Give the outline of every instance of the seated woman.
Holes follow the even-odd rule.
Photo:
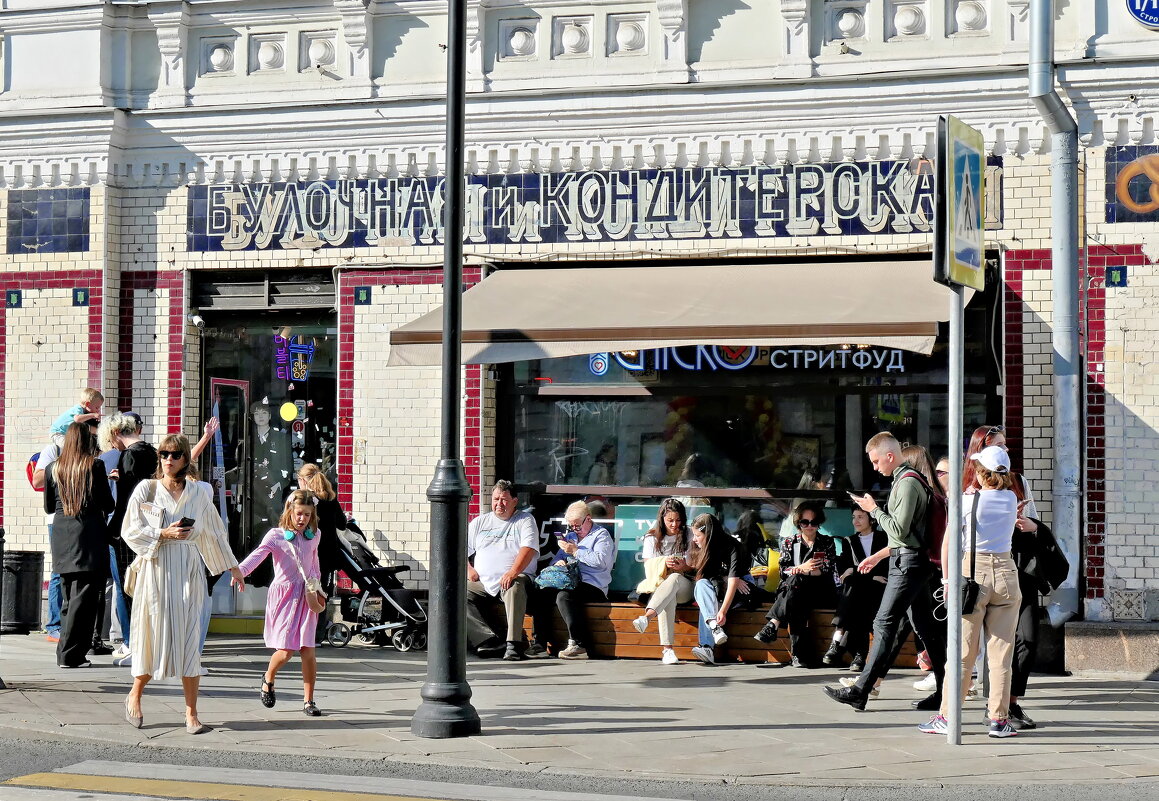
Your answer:
[[[852,515],[854,534],[845,541],[842,553],[837,556],[837,568],[840,584],[837,612],[833,618],[834,632],[832,642],[821,662],[828,666],[840,665],[843,654],[847,651],[853,655],[850,669],[859,673],[864,667],[873,621],[882,599],[888,571],[888,561],[877,562],[868,572],[862,572],[857,568],[868,558],[887,547],[888,539],[884,532],[877,530],[870,515],[859,508],[854,508]]]
[[[726,623],[727,613],[737,599],[749,594],[751,587],[742,578],[748,571],[748,561],[740,544],[726,532],[719,520],[712,514],[700,514],[692,522],[692,541],[685,565],[695,581],[693,593],[699,609],[698,646],[692,649],[693,655],[704,664],[715,664],[714,647],[728,641],[723,628]]]
[[[817,666],[809,623],[812,610],[820,608],[833,608],[836,600],[833,570],[836,559],[835,545],[831,537],[818,533],[825,520],[822,502],[806,501],[797,506],[792,516],[797,532],[782,542],[780,556],[781,583],[767,617],[768,622],[754,637],[767,645],[775,641],[781,624],[789,625],[792,666],[812,668]]]
[[[565,565],[570,558],[578,563],[580,582],[575,589],[567,590],[540,588],[535,605],[534,619],[535,641],[544,644],[554,642],[553,607],[558,608],[568,632],[568,646],[557,652],[560,659],[587,659],[591,638],[584,607],[589,603],[602,603],[607,601],[607,592],[616,555],[615,546],[612,536],[604,527],[595,526],[587,502],[577,501],[569,506],[565,513],[565,520],[568,530],[567,536],[559,541],[559,549],[551,563],[555,565]]]
[[[749,573],[744,577],[746,582],[753,585],[753,590],[745,599],[747,609],[752,610],[773,596],[766,590],[770,569],[769,561],[771,540],[760,520],[759,512],[749,509],[739,516],[733,535],[742,546],[749,561]],[[775,565],[772,571],[776,577]]]
[[[660,644],[662,648],[662,663],[668,665],[680,664],[672,646],[674,639],[676,605],[690,602],[693,597],[693,582],[686,572],[688,568],[685,558],[690,538],[687,526],[687,515],[684,505],[674,497],[661,502],[656,523],[643,539],[642,554],[645,563],[650,559],[664,559],[667,574],[650,594],[644,614],[633,620],[633,626],[641,635],[646,631],[650,620],[658,619]]]

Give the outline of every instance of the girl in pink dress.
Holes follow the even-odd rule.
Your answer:
[[[277,528],[270,529],[259,545],[238,567],[247,576],[270,555],[274,560],[274,579],[268,590],[265,615],[264,636],[266,646],[274,649],[260,689],[261,704],[270,709],[276,704],[274,682],[278,671],[289,662],[295,652],[300,653],[302,666],[304,713],[309,716],[321,715],[313,699],[316,676],[315,634],[318,615],[310,610],[306,600],[306,577],[319,578],[318,547],[319,543],[317,515],[312,493],[306,490],[295,490],[287,499]]]

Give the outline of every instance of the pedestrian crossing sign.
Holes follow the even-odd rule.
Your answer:
[[[985,235],[985,145],[982,133],[952,116],[947,116],[940,119],[939,141],[941,145],[939,156],[944,216],[941,241],[942,253],[938,254],[946,268],[940,279],[982,291],[985,284],[985,261],[984,257]]]

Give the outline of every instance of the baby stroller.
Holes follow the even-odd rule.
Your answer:
[[[410,570],[409,565],[380,566],[378,559],[369,548],[366,536],[354,521],[350,521],[345,532],[339,532],[339,568],[352,582],[356,589],[345,590],[335,581],[342,620],[330,623],[326,630],[327,642],[336,647],[345,647],[355,635],[363,644],[385,646],[389,641],[398,651],[425,650],[427,642],[427,616],[425,610],[412,591],[405,588],[398,578],[398,574]]]

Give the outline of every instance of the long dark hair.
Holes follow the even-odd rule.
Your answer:
[[[705,541],[703,547],[698,547],[693,540],[690,544],[686,563],[696,571],[695,580],[702,579],[704,569],[711,555],[720,549],[724,542],[729,537],[722,524],[714,514],[704,513],[697,516],[692,523],[692,528],[703,533]]]
[[[95,439],[87,424],[73,422],[69,425],[66,431],[60,455],[53,465],[53,477],[62,506],[63,513],[67,516],[74,517],[80,514],[85,501],[92,489],[92,468],[96,458],[96,444]]]
[[[750,509],[740,515],[734,534],[744,547],[746,552],[751,556],[761,552],[767,545],[765,535],[760,523],[759,513],[755,510]]]
[[[675,498],[666,498],[660,503],[656,523],[645,535],[656,539],[655,546],[657,553],[661,553],[663,541],[667,530],[663,520],[667,513],[674,513],[678,515],[680,528],[678,553],[684,552],[689,545],[687,511],[683,503]]]

